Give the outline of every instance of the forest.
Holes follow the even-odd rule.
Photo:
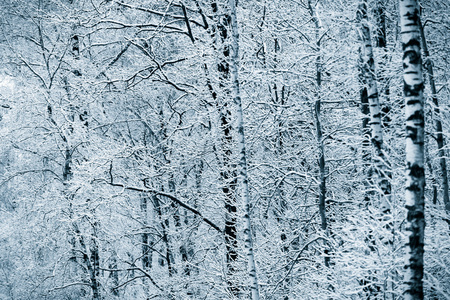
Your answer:
[[[0,0],[0,300],[216,299],[319,300],[360,299],[389,300],[450,299],[450,207],[447,162],[450,154],[450,1],[444,0],[67,0]]]

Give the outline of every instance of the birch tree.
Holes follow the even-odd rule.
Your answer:
[[[367,5],[366,1],[362,1],[358,7],[358,19],[360,24],[362,63],[363,65],[362,70],[365,81],[367,85],[368,101],[370,116],[369,124],[371,129],[371,140],[374,151],[375,152],[374,159],[376,159],[376,167],[379,180],[378,184],[384,195],[382,197],[380,209],[383,214],[388,214],[390,211],[390,203],[391,185],[389,180],[386,159],[384,152],[382,123],[381,118],[381,109],[377,84],[374,55],[372,49],[372,42],[367,12]]]
[[[373,157],[376,173],[378,176],[378,186],[381,191],[381,200],[378,206],[379,213],[378,220],[388,222],[384,227],[392,229],[393,226],[390,213],[391,211],[391,176],[388,163],[385,154],[382,123],[382,113],[379,96],[375,66],[375,60],[372,48],[372,43],[371,30],[369,24],[366,1],[361,1],[358,6],[357,17],[359,25],[361,44],[360,48],[361,58],[361,72],[363,79],[364,88],[367,93],[367,106],[370,117],[367,124],[370,126],[370,132],[372,148],[374,153]],[[385,36],[382,34],[385,32],[384,19],[384,14],[381,7],[377,7],[377,12],[379,16],[383,21],[379,22],[381,29],[381,37],[377,35],[376,42],[377,45],[385,45]],[[376,275],[374,279],[375,282],[374,289],[369,288],[370,294],[378,295],[382,287],[377,283]],[[369,247],[374,254],[376,243],[373,239],[371,232],[368,239],[371,244]],[[388,237],[384,239],[388,243],[393,239]],[[376,5],[381,5],[378,1]]]
[[[406,178],[405,207],[407,211],[407,215],[405,231],[407,240],[405,246],[406,253],[405,276],[404,280],[405,286],[404,296],[406,300],[419,299],[424,299],[423,286],[424,262],[423,258],[424,250],[424,230],[425,226],[424,213],[424,193],[425,183],[424,160],[424,109],[422,67],[420,37],[420,8],[417,0],[400,0],[399,4],[401,27],[401,37],[403,52],[403,69],[406,128]]]

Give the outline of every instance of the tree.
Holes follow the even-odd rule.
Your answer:
[[[420,40],[420,12],[418,2],[414,0],[400,0],[401,33],[403,52],[404,88],[406,128],[406,179],[405,206],[407,210],[407,221],[405,229],[407,235],[406,248],[406,272],[404,280],[406,286],[405,299],[424,299],[423,284],[423,276],[424,230],[425,226],[424,213],[424,194],[425,182],[424,159],[424,109],[422,67]]]
[[[240,86],[238,69],[239,57],[239,35],[235,0],[230,0],[229,3],[231,22],[231,31],[232,35],[231,40],[232,49],[231,64],[231,78],[233,89],[234,102],[237,108],[237,128],[239,139],[239,162],[241,186],[241,193],[242,204],[244,208],[244,231],[245,247],[248,264],[248,273],[251,282],[250,286],[251,290],[252,300],[260,300],[259,288],[256,268],[253,247],[253,239],[251,222],[250,197],[248,183],[247,160],[244,126],[244,119],[240,91]]]
[[[364,85],[362,93],[362,102],[363,112],[371,117],[363,124],[363,131],[368,131],[364,127],[370,125],[370,134],[372,147],[374,154],[372,156],[365,154],[363,158],[367,161],[368,169],[372,169],[371,163],[367,160],[371,157],[374,162],[374,168],[378,177],[378,186],[381,191],[381,200],[377,208],[379,211],[377,218],[380,222],[385,222],[387,229],[393,230],[393,225],[391,213],[391,174],[385,151],[382,123],[382,111],[380,103],[375,66],[376,65],[372,47],[371,30],[369,24],[366,1],[361,1],[358,6],[357,17],[360,27],[360,33],[361,45],[360,49],[361,57],[361,73],[362,81]],[[385,33],[384,14],[382,7],[377,7],[377,16],[381,19],[381,36],[377,36],[376,41],[376,45],[385,45]],[[375,284],[374,288],[368,286],[369,293],[375,296],[382,290],[382,288],[375,277]],[[370,244],[369,248],[374,252],[376,245],[372,232],[367,239]],[[392,238],[388,237],[384,237],[385,243],[392,242]],[[373,201],[366,192],[366,197],[365,201]],[[368,181],[370,182],[371,178],[369,176]],[[380,5],[378,1],[376,5]],[[366,207],[369,208],[368,203]],[[370,176],[370,170],[368,174]]]
[[[381,108],[377,83],[375,67],[375,62],[372,49],[372,42],[368,20],[367,11],[367,3],[364,1],[359,4],[358,11],[358,18],[360,23],[361,39],[361,50],[363,63],[362,71],[364,75],[364,80],[367,85],[367,90],[368,104],[370,115],[370,119],[368,123],[371,129],[371,140],[374,151],[375,152],[374,159],[376,159],[376,169],[379,179],[379,183],[378,184],[384,195],[382,197],[380,209],[383,214],[388,214],[390,211],[390,203],[391,185],[389,181],[389,170],[386,169],[387,164],[384,151]]]
[[[308,9],[315,28],[314,39],[316,46],[315,82],[315,87],[316,91],[314,94],[315,98],[314,103],[314,120],[319,156],[318,162],[319,168],[319,195],[318,200],[319,213],[321,220],[321,228],[327,238],[330,236],[328,222],[326,212],[326,199],[327,195],[326,180],[327,176],[326,172],[325,155],[325,150],[322,124],[321,121],[321,108],[322,102],[321,95],[322,89],[323,65],[322,67],[323,62],[321,42],[325,35],[321,31],[321,21],[319,18],[319,13],[317,10],[318,2],[316,3],[316,7],[313,7],[312,1],[308,0]],[[330,267],[330,251],[329,246],[325,246],[324,255],[324,262],[326,267]]]
[[[421,20],[419,20],[419,26],[421,42],[422,42],[423,52],[425,59],[425,67],[427,71],[428,79],[430,87],[431,93],[432,102],[434,106],[434,119],[436,134],[436,140],[438,147],[438,151],[440,167],[442,176],[442,180],[443,202],[447,213],[450,213],[450,206],[449,191],[448,176],[446,156],[445,149],[446,142],[443,133],[443,129],[441,119],[441,110],[439,105],[433,68],[433,63],[430,57],[424,30],[424,26]]]

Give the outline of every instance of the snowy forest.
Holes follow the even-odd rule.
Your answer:
[[[450,207],[447,161],[450,155],[450,1],[444,0],[253,0],[0,0],[0,300],[80,299],[267,299],[282,300],[311,299],[327,300],[350,299],[450,299]]]

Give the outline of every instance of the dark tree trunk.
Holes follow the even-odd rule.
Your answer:
[[[240,290],[234,276],[237,270],[235,266],[238,258],[237,247],[237,210],[236,197],[237,175],[236,165],[232,160],[232,148],[234,143],[232,134],[231,113],[230,102],[231,96],[229,84],[231,79],[230,76],[230,66],[229,62],[230,58],[229,31],[229,27],[231,19],[228,12],[219,11],[218,3],[214,1],[211,4],[212,10],[217,19],[216,24],[213,28],[213,38],[221,41],[213,46],[220,51],[220,60],[217,66],[219,73],[219,83],[220,93],[213,93],[216,98],[216,104],[219,110],[220,125],[222,133],[221,141],[222,143],[222,151],[221,155],[222,163],[222,168],[220,175],[223,186],[222,191],[224,195],[225,209],[225,230],[224,230],[226,249],[226,255],[228,282],[228,288],[231,294],[235,297],[239,297]]]
[[[425,60],[425,65],[427,72],[434,108],[434,120],[436,131],[436,140],[438,147],[438,153],[442,179],[443,202],[447,213],[450,215],[449,186],[448,181],[448,174],[446,160],[445,145],[446,145],[442,127],[441,116],[435,81],[433,69],[433,64],[431,60],[422,23],[419,20],[420,32]],[[450,226],[450,219],[449,224]]]

